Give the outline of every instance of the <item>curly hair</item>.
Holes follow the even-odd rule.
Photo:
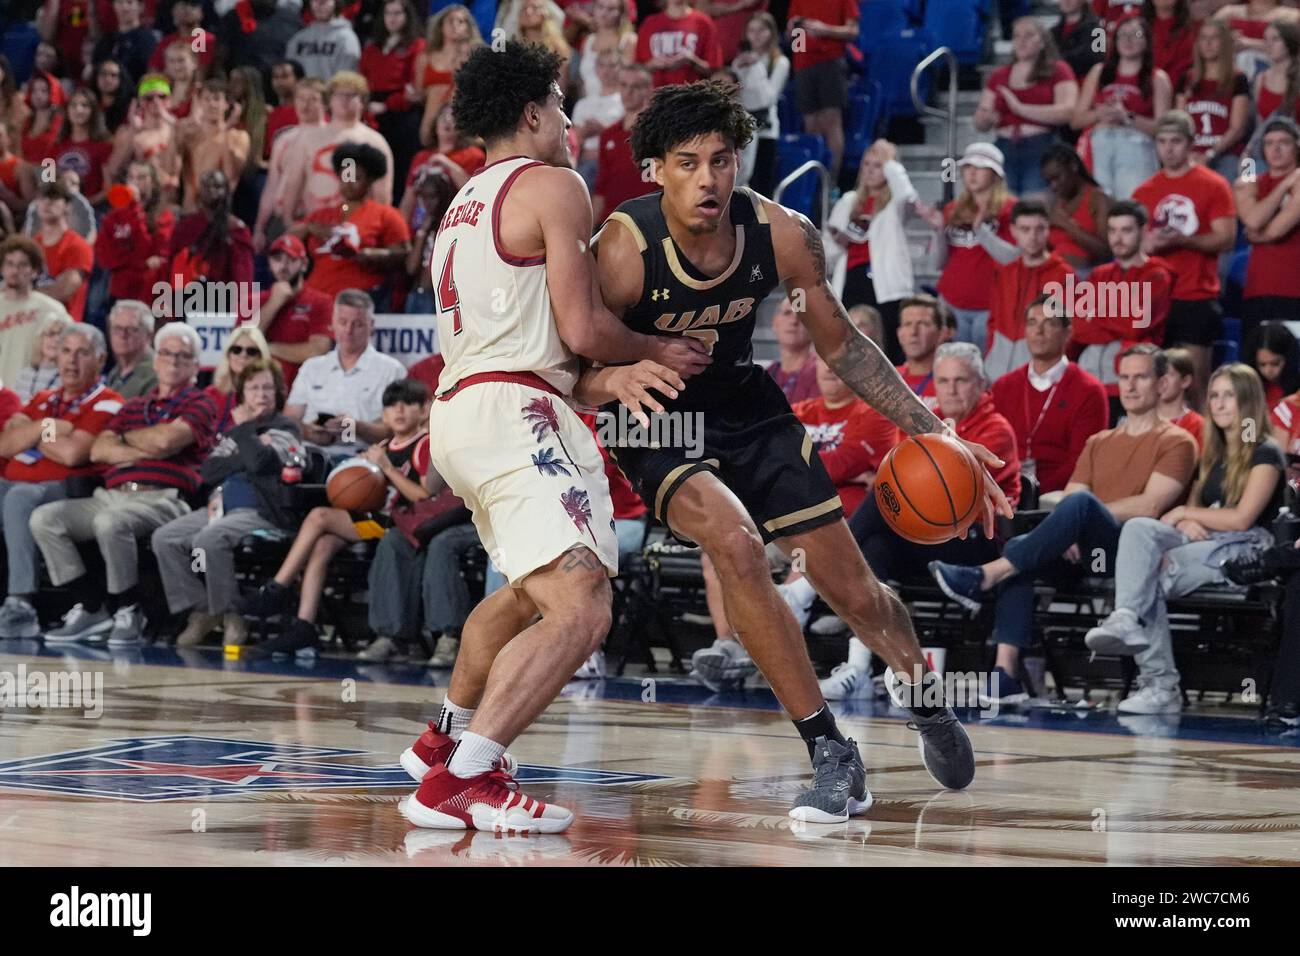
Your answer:
[[[384,177],[388,171],[387,159],[381,150],[367,143],[349,141],[340,144],[333,150],[331,162],[335,174],[341,177],[344,169],[344,163],[350,160],[365,173],[372,183]]]
[[[499,53],[488,46],[476,47],[456,74],[452,109],[458,129],[471,136],[479,137],[489,143],[513,135],[526,104],[544,102],[559,79],[561,57],[539,45],[508,39]]]
[[[743,149],[750,141],[756,129],[756,122],[749,112],[719,82],[701,81],[696,83],[665,86],[656,91],[647,107],[636,120],[631,135],[631,147],[638,165],[650,158],[664,159],[675,146],[717,132],[737,150]]]

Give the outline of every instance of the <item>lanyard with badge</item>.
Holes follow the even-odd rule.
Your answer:
[[[1021,473],[1036,478],[1036,462],[1032,454],[1032,442],[1043,422],[1053,399],[1059,387],[1061,379],[1057,379],[1049,391],[1034,425],[1027,435],[1025,445],[1025,457],[1021,463]],[[1028,399],[1032,397],[1033,385],[1026,378],[1026,408],[1028,408]]]

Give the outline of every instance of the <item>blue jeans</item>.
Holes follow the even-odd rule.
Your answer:
[[[1083,574],[1113,576],[1121,527],[1105,505],[1093,494],[1085,491],[1066,496],[1041,524],[1028,533],[1011,539],[1004,548],[1003,555],[1019,573],[1000,584],[996,605],[995,632],[997,642],[1023,648],[1031,646],[1035,579],[1045,579],[1050,583],[1062,582]],[[1082,561],[1077,565],[1062,559],[1064,552],[1077,543]]]
[[[1159,168],[1153,138],[1139,130],[1125,127],[1113,127],[1093,126],[1092,133],[1093,174],[1104,192],[1116,200],[1128,200],[1136,188],[1152,176]]]
[[[995,144],[1002,152],[1005,159],[1004,166],[1006,187],[1016,196],[1022,198],[1030,194],[1045,192],[1048,187],[1041,173],[1041,161],[1046,152],[1057,140],[1055,134],[1050,132],[1016,139],[997,138]]]
[[[954,341],[966,342],[976,345],[982,353],[986,352],[988,347],[987,334],[987,324],[990,310],[983,310],[963,309],[954,306],[941,298],[944,305],[955,317],[957,328],[953,337]]]
[[[8,594],[31,596],[37,591],[38,548],[29,526],[30,514],[41,505],[66,498],[65,483],[61,480],[38,482],[11,481],[0,479],[0,512],[3,516],[3,532],[8,562]]]
[[[628,556],[639,552],[644,545],[646,526],[643,519],[615,519],[615,529],[618,542],[620,567]],[[505,576],[489,561],[485,579],[485,597],[507,584]]]

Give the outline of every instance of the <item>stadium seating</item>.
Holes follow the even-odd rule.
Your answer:
[[[778,160],[777,177],[778,183],[808,161],[818,162],[829,168],[830,154],[822,137],[810,134],[784,134],[781,138],[778,150]],[[808,216],[816,222],[820,216],[818,196],[818,177],[816,173],[809,171],[789,185],[779,198],[783,204]]]

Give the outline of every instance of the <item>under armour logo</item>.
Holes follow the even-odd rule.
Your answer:
[[[669,289],[665,287],[662,291],[657,289],[653,290],[651,295],[652,301],[658,301],[661,299],[666,300],[669,296]]]
[[[762,280],[762,274],[760,265],[756,264],[752,266],[749,281],[752,282]]]

